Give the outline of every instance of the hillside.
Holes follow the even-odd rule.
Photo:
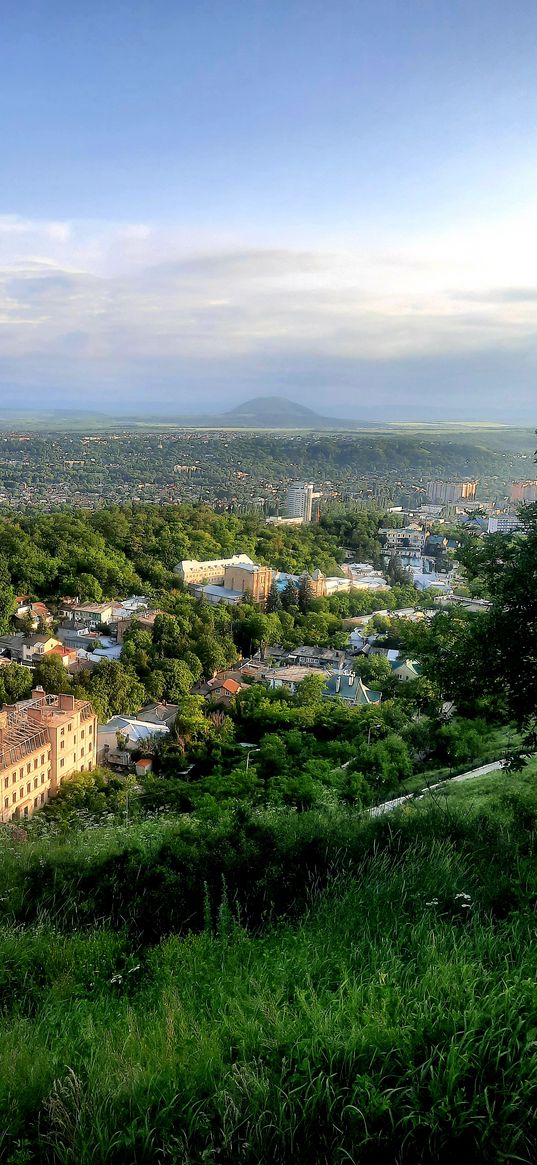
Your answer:
[[[171,819],[98,829],[2,847],[0,965],[3,1016],[0,1035],[1,1156],[12,1165],[122,1162],[244,1165],[318,1165],[347,1160],[361,1165],[460,1161],[535,1161],[534,1099],[537,1087],[532,899],[537,890],[531,852],[535,813],[520,794],[503,803],[500,795],[485,817],[433,811],[364,823],[359,817],[308,813],[279,820],[261,817],[194,826]]]

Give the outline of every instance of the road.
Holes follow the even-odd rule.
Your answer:
[[[375,817],[394,810],[407,801],[420,799],[432,791],[439,789],[450,783],[461,782],[476,778],[501,769],[505,767],[506,761],[502,759],[484,765],[426,787],[417,793],[411,793],[395,798],[370,809],[368,814]]]

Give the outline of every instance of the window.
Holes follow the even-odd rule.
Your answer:
[[[45,777],[43,773],[41,776],[41,782],[39,782],[43,785],[45,781]]]
[[[41,757],[41,766],[43,766],[45,762],[45,754],[42,754]]]
[[[60,745],[60,749],[64,749],[65,745],[65,741],[63,740],[61,740]]]
[[[13,785],[17,780],[17,776],[15,772],[12,777],[12,781]],[[21,774],[22,776],[22,772],[21,770]]]
[[[12,795],[12,801],[13,805],[15,803],[17,799],[17,794],[15,790]]]
[[[84,764],[81,764],[80,769],[81,772],[85,771],[84,770]]]
[[[84,756],[84,751],[85,753],[84,747],[81,747],[80,754],[81,757]]]
[[[35,809],[38,805],[39,798],[37,797],[38,796],[34,797],[34,807]]]
[[[24,809],[24,816],[28,817],[29,811],[28,806],[25,806]]]
[[[60,761],[60,768],[63,768],[64,766],[64,761],[63,757]]]
[[[45,798],[45,793],[41,793],[40,798],[40,803],[43,804],[44,804]]]
[[[5,797],[4,802],[4,807],[7,808],[9,807],[9,797]]]
[[[88,747],[88,751],[91,752],[93,747],[92,742],[90,742]]]
[[[34,761],[34,770],[38,768],[38,758],[35,758]]]
[[[77,737],[75,733],[74,738],[74,744],[78,743],[77,742]]]
[[[7,788],[9,784],[9,777],[5,777],[4,782],[4,787]]]
[[[93,724],[90,724],[88,729],[90,736],[93,732]]]
[[[88,771],[92,771],[92,762],[89,762],[88,767]]]
[[[26,792],[28,795],[31,791],[31,782],[28,782],[26,786]]]
[[[81,729],[81,734],[80,732],[81,739],[84,739],[85,734],[85,730],[83,729]]]
[[[70,722],[68,725],[68,732],[71,732],[72,730],[72,725]]]
[[[27,773],[29,773],[31,770],[31,764],[32,763],[28,762],[26,768]],[[21,774],[22,776],[22,773]]]
[[[64,736],[65,732],[65,728],[63,727],[62,726],[60,733],[61,736]]]
[[[24,769],[22,766],[19,771],[19,779],[22,779],[24,774]]]
[[[38,785],[38,779],[36,776],[34,779],[34,789],[36,789]]]

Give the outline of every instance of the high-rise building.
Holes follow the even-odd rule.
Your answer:
[[[427,484],[427,500],[433,504],[452,504],[463,499],[472,501],[475,500],[478,481],[472,481],[429,481]]]
[[[287,492],[286,511],[286,517],[302,519],[303,523],[309,523],[312,518],[312,509],[314,494],[314,487],[312,483],[300,482],[294,482],[289,485]]]
[[[67,694],[49,695],[37,687],[32,693],[32,698],[4,708],[0,714],[0,822],[23,819],[30,816],[56,793],[63,781],[78,771],[91,770],[96,762],[97,732],[97,719],[91,704]]]
[[[537,481],[522,481],[512,483],[511,490],[511,500],[516,503],[523,503],[530,504],[537,501]]]

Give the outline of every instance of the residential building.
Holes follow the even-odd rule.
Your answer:
[[[491,534],[494,533],[509,534],[521,528],[522,523],[516,514],[503,514],[490,517],[487,524],[487,533]]]
[[[345,657],[345,651],[324,647],[301,646],[290,651],[287,655],[288,664],[302,666],[320,668],[340,668],[343,664]]]
[[[516,503],[532,504],[537,502],[537,481],[522,481],[518,482],[513,482],[511,488],[511,500]]]
[[[179,705],[165,702],[160,702],[147,705],[140,709],[137,714],[137,720],[147,724],[152,724],[161,727],[165,725],[168,729],[172,727],[179,712]]]
[[[401,682],[407,682],[418,679],[421,674],[421,666],[417,661],[403,658],[399,658],[389,662],[395,677]]]
[[[56,793],[61,784],[78,771],[91,770],[96,762],[97,719],[90,703],[65,694],[47,695],[40,687],[32,691],[32,698],[4,708],[0,714],[0,821],[4,822],[30,816]]]
[[[132,762],[132,753],[141,750],[151,750],[154,743],[169,733],[169,727],[165,724],[144,721],[131,717],[118,716],[112,717],[106,724],[99,726],[97,755],[100,763],[104,762],[121,767],[129,767]]]
[[[426,488],[428,501],[434,504],[438,504],[442,505],[455,503],[463,499],[472,501],[476,498],[477,480],[467,480],[465,481],[429,481]]]
[[[419,525],[410,525],[405,527],[384,529],[380,531],[384,539],[385,551],[390,557],[395,556],[401,557],[409,555],[422,557],[426,534]]]
[[[92,603],[83,603],[68,601],[64,601],[60,609],[60,614],[64,617],[70,620],[71,623],[80,624],[92,628],[108,625],[112,619],[114,606],[112,602]]]
[[[229,557],[211,560],[183,560],[175,566],[174,570],[186,586],[197,584],[203,584],[224,585],[225,567],[243,565],[253,565],[251,558],[243,553]]]
[[[314,487],[313,483],[301,482],[294,482],[289,485],[287,492],[286,509],[286,516],[290,518],[301,519],[305,523],[311,522],[314,493]]]
[[[333,673],[328,677],[325,692],[326,697],[337,697],[355,706],[367,705],[380,702],[382,697],[380,692],[373,691],[365,686],[360,676],[351,671],[343,673]]]

